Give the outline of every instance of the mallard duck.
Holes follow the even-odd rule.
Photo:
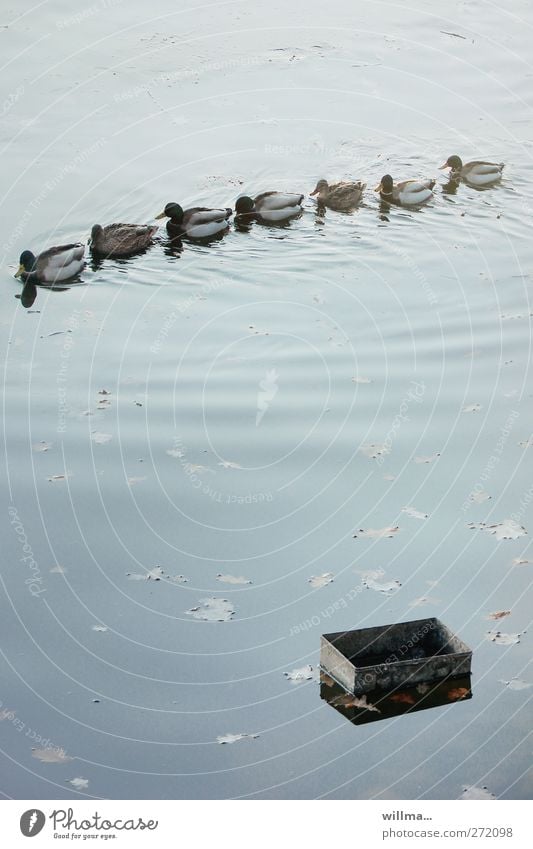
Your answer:
[[[435,184],[435,180],[431,179],[418,181],[410,180],[394,184],[391,175],[383,175],[380,183],[374,190],[380,193],[380,197],[386,202],[409,206],[423,204],[433,197],[432,189]]]
[[[311,196],[317,196],[318,203],[337,211],[343,211],[351,209],[360,203],[366,184],[361,182],[341,182],[331,185],[324,178],[317,182],[315,189],[311,192]]]
[[[237,199],[235,206],[236,215],[240,217],[255,218],[270,223],[282,222],[300,214],[302,202],[304,198],[303,194],[290,193],[274,191],[268,191],[258,195],[253,199],[247,196],[242,196]]]
[[[157,225],[140,225],[116,223],[103,227],[97,223],[92,227],[90,241],[92,251],[103,256],[115,257],[126,256],[145,249],[152,243],[152,239],[158,229]]]
[[[51,247],[40,254],[36,257],[31,251],[25,249],[20,256],[19,267],[14,277],[35,283],[52,283],[64,281],[75,276],[81,272],[85,264],[83,258],[85,250],[85,245],[78,243]]]
[[[504,163],[495,163],[483,161],[473,161],[463,164],[461,158],[456,155],[452,155],[446,161],[438,170],[451,169],[450,177],[457,180],[461,179],[475,186],[486,186],[494,183],[501,179]]]
[[[233,213],[230,208],[214,209],[202,207],[196,207],[184,210],[178,203],[166,203],[164,211],[156,216],[156,219],[169,218],[166,226],[170,237],[180,237],[185,235],[191,238],[206,238],[225,231],[229,226],[228,220]]]

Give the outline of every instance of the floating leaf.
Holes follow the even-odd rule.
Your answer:
[[[391,538],[400,531],[400,527],[397,526],[393,527],[387,527],[380,529],[359,529],[358,533],[353,535],[353,538],[363,537],[374,538]]]
[[[463,787],[463,793],[459,798],[463,800],[492,800],[497,799],[495,795],[488,791],[487,786],[479,787],[474,785]]]
[[[394,481],[396,478],[396,476],[388,474],[384,475],[383,474],[383,479],[387,481]]]
[[[428,518],[428,513],[423,513],[410,506],[407,507],[403,507],[401,512],[403,512],[413,518],[424,520]]]
[[[68,783],[70,783],[74,788],[78,790],[87,789],[89,784],[89,781],[80,777],[71,779]]]
[[[172,576],[166,575],[166,579],[178,584],[184,584],[188,582],[189,580],[188,578],[182,575],[178,575]]]
[[[518,558],[514,558],[512,562],[516,566],[533,565],[533,561],[529,560],[530,559]]]
[[[166,454],[175,458],[179,459],[184,457],[186,453],[182,450],[178,448],[172,448],[166,450]]]
[[[217,736],[217,742],[220,744],[231,744],[241,740],[247,739],[250,740],[258,738],[261,735],[257,734],[239,733],[235,734],[229,733],[228,734]]]
[[[333,573],[323,573],[322,575],[316,576],[312,576],[307,580],[313,588],[321,588],[333,582],[334,578]]]
[[[483,503],[492,498],[486,491],[482,490],[476,491],[471,493],[469,497],[472,502],[479,503]]]
[[[72,473],[68,472],[64,474],[61,474],[53,475],[46,479],[50,482],[58,482],[66,480],[71,477],[72,477]]]
[[[54,444],[50,442],[40,441],[40,442],[33,444],[32,447],[35,452],[39,452],[43,453],[48,451]]]
[[[216,577],[218,581],[230,584],[239,585],[247,585],[252,584],[252,581],[243,576],[235,576],[228,574],[222,574],[218,573]]]
[[[441,456],[439,452],[432,455],[426,456],[418,456],[414,458],[414,462],[418,464],[427,464],[431,463],[436,459]]]
[[[487,616],[487,619],[492,620],[499,620],[509,615],[510,615],[511,611],[509,610],[501,610],[503,611],[499,611],[491,613]]]
[[[92,431],[91,440],[97,444],[105,444],[109,442],[112,438],[111,434],[104,433],[96,431]]]
[[[411,694],[407,693],[397,693],[390,696],[389,700],[401,704],[414,705],[416,702],[415,698]]]
[[[472,529],[479,529],[495,536],[497,540],[515,539],[528,534],[525,528],[512,519],[506,519],[502,522],[488,525],[482,522],[476,523],[470,523],[466,526]]]
[[[496,643],[500,645],[504,645],[508,646],[520,643],[521,633],[511,634],[513,633],[505,633],[498,631],[487,632],[487,639],[492,642]]]
[[[359,384],[368,384],[372,383],[372,380],[365,377],[356,376],[352,377],[352,382]]]
[[[105,396],[111,395],[111,393],[105,389],[102,389],[98,391],[99,396],[100,395]]]
[[[482,407],[481,406],[481,405],[477,403],[473,403],[462,408],[462,413],[475,413],[480,411]]]
[[[370,443],[362,446],[359,451],[369,458],[374,459],[386,455],[390,453],[390,448],[385,444],[378,444]]]
[[[50,748],[38,749],[32,748],[32,756],[44,763],[65,763],[73,760],[73,758],[67,755],[63,749],[51,747]]]
[[[533,435],[526,440],[517,442],[519,446],[524,448],[528,448],[533,446]]]
[[[104,632],[108,631],[108,627],[103,625],[92,625],[92,630],[96,632]]]
[[[469,694],[470,690],[467,688],[462,687],[453,688],[448,691],[447,696],[449,700],[460,700],[464,698]]]
[[[311,665],[306,665],[306,666],[299,668],[294,669],[290,672],[285,672],[283,673],[290,682],[294,683],[300,683],[307,680],[312,680],[316,678],[316,673]]]
[[[217,464],[221,466],[226,469],[241,469],[242,467],[239,463],[231,461],[225,460],[223,460]]]
[[[345,695],[340,695],[332,699],[329,703],[333,706],[339,706],[347,708],[351,707],[359,709],[367,710],[370,712],[382,713],[376,706],[371,703],[367,702],[366,694],[361,697],[357,697],[353,695],[347,694]]]
[[[146,480],[148,478],[145,476],[132,476],[127,478],[127,482],[129,486],[133,486]]]
[[[508,681],[500,680],[500,682],[506,685],[509,689],[514,690],[520,690],[529,688],[533,685],[520,679],[515,678]]]
[[[200,600],[198,605],[185,612],[197,620],[207,621],[230,621],[235,612],[233,605],[226,599],[210,597]]]
[[[368,573],[362,575],[362,584],[367,588],[386,594],[391,594],[398,591],[402,584],[397,580],[388,581],[379,581],[375,580],[375,573]]]

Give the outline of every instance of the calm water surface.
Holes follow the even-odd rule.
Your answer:
[[[64,1],[5,10],[0,36],[4,58],[1,143],[6,178],[0,211],[3,265],[0,324],[5,361],[0,730],[4,795],[19,798],[457,798],[472,784],[503,798],[529,797],[526,706],[532,690],[505,684],[515,678],[531,685],[528,589],[530,583],[529,536],[500,541],[467,523],[515,521],[531,531],[531,194],[533,190],[530,42],[531,11],[527,3],[452,2],[440,18],[433,4],[419,0],[409,9],[384,3],[275,3],[231,2],[194,8],[167,2],[153,15],[140,3],[94,4],[79,13]],[[438,615],[473,648],[473,699],[356,727],[320,699],[316,677],[320,633]],[[275,188],[309,193],[318,177],[366,179],[365,204],[352,215],[319,211],[308,197],[301,218],[284,227],[252,226],[208,245],[170,246],[164,229],[146,255],[86,268],[80,281],[64,291],[39,290],[30,310],[13,297],[21,288],[13,276],[20,250],[86,238],[93,222],[150,221],[168,201],[232,206],[237,195]],[[505,179],[496,189],[448,191],[439,165],[453,152],[506,161]],[[388,170],[397,178],[440,175],[434,202],[422,210],[381,209],[372,189]],[[194,609],[210,598],[229,601],[230,622],[203,621]],[[311,664],[316,679],[293,683],[285,674]],[[230,733],[260,736],[221,746],[216,738]],[[391,539],[353,534],[399,526]],[[65,752],[55,764],[34,756],[57,747]],[[334,580],[316,589],[308,579],[326,573]],[[486,637],[499,629],[506,635],[503,645]],[[512,611],[498,622],[487,617],[497,611]]]

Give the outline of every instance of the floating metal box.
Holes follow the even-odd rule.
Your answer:
[[[412,686],[422,682],[433,682],[447,678],[470,674],[472,651],[437,618],[429,618],[384,626],[326,634],[321,636],[320,667],[348,692],[354,694],[368,693],[376,689],[391,690],[405,685]]]

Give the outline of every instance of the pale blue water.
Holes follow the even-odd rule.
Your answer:
[[[8,183],[0,210],[3,238],[2,336],[5,358],[1,701],[2,793],[14,798],[419,798],[457,798],[465,785],[478,785],[503,798],[529,797],[526,706],[532,690],[507,688],[502,681],[531,679],[528,593],[531,565],[513,566],[513,558],[528,559],[529,536],[500,542],[466,523],[515,520],[531,532],[531,447],[521,446],[531,435],[531,97],[525,62],[531,16],[524,2],[504,11],[487,3],[452,4],[446,20],[436,18],[429,2],[409,10],[384,4],[275,5],[266,23],[262,4],[236,2],[191,11],[166,3],[155,18],[139,3],[98,8],[80,21],[67,3],[46,3],[0,32],[10,73],[2,134]],[[321,701],[316,681],[292,684],[283,673],[318,662],[320,633],[438,615],[474,650],[472,700],[356,728]],[[207,246],[185,244],[182,253],[170,251],[164,228],[150,252],[126,261],[108,261],[63,293],[40,289],[31,311],[13,297],[21,288],[12,278],[20,250],[85,238],[95,221],[149,221],[169,201],[230,205],[240,193],[275,188],[309,192],[322,175],[366,180],[365,205],[352,215],[318,214],[310,198],[300,219],[283,228],[252,227]],[[483,193],[462,185],[455,195],[441,192],[447,178],[437,168],[453,152],[506,161],[503,184]],[[419,211],[393,209],[384,217],[372,189],[387,170],[400,178],[440,175],[434,202]],[[208,596],[229,599],[236,611],[229,622],[201,622],[187,612]],[[402,587],[391,596],[361,586],[362,573],[380,570]],[[31,755],[40,740],[63,749],[70,761],[45,764]],[[394,539],[352,538],[358,530],[399,525]],[[519,644],[499,645],[485,639],[488,630],[522,635]],[[375,461],[360,448],[387,443],[390,451]],[[227,733],[259,734],[227,746],[216,741]],[[307,579],[329,572],[334,582],[314,590]],[[220,583],[218,573],[246,578],[251,584]],[[130,580],[160,566],[162,580]],[[492,497],[481,504],[467,500],[476,487]],[[430,516],[423,521],[401,511],[410,506]],[[90,783],[79,791],[67,782],[78,776]],[[512,613],[496,623],[486,617],[502,609]]]

